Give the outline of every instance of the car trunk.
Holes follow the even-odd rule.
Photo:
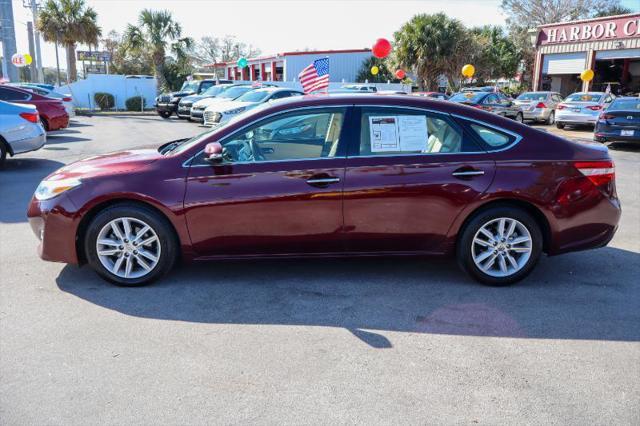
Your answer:
[[[605,111],[602,116],[605,120],[607,125],[614,127],[625,128],[632,128],[636,129],[640,128],[640,111]]]

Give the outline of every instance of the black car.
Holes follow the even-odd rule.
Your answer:
[[[636,97],[618,97],[613,102],[606,110],[601,113],[595,125],[594,140],[601,142],[616,141],[627,141],[640,142],[640,98]]]
[[[169,118],[173,113],[177,113],[179,101],[186,96],[202,93],[211,87],[217,84],[232,83],[232,80],[225,80],[205,79],[203,80],[197,80],[185,81],[179,91],[160,94],[156,99],[156,112],[163,118]]]
[[[458,93],[449,98],[449,101],[468,105],[480,109],[491,112],[498,115],[510,118],[522,123],[523,121],[523,113],[518,106],[515,105],[511,99],[502,93],[498,92],[470,91]]]

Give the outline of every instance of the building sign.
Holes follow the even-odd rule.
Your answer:
[[[104,52],[98,51],[77,51],[77,59],[81,61],[98,61],[102,62],[111,60],[111,56],[110,52],[102,51]]]
[[[586,21],[579,23],[560,24],[542,27],[539,35],[538,44],[543,45],[610,40],[640,37],[640,15],[635,15],[611,19]]]

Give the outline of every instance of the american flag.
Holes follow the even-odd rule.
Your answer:
[[[305,93],[309,93],[329,88],[329,58],[315,59],[315,61],[299,73],[298,77]]]

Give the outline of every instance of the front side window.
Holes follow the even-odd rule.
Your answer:
[[[345,114],[343,109],[334,109],[310,112],[285,114],[274,118],[236,134],[221,142],[225,161],[229,163],[245,162],[259,162],[297,160],[324,158],[331,158],[336,156]]]
[[[433,154],[471,152],[476,151],[466,143],[462,129],[446,117],[436,114],[412,110],[383,109],[385,110],[364,109],[361,115],[360,126],[361,130],[359,152],[360,156],[382,155]]]

